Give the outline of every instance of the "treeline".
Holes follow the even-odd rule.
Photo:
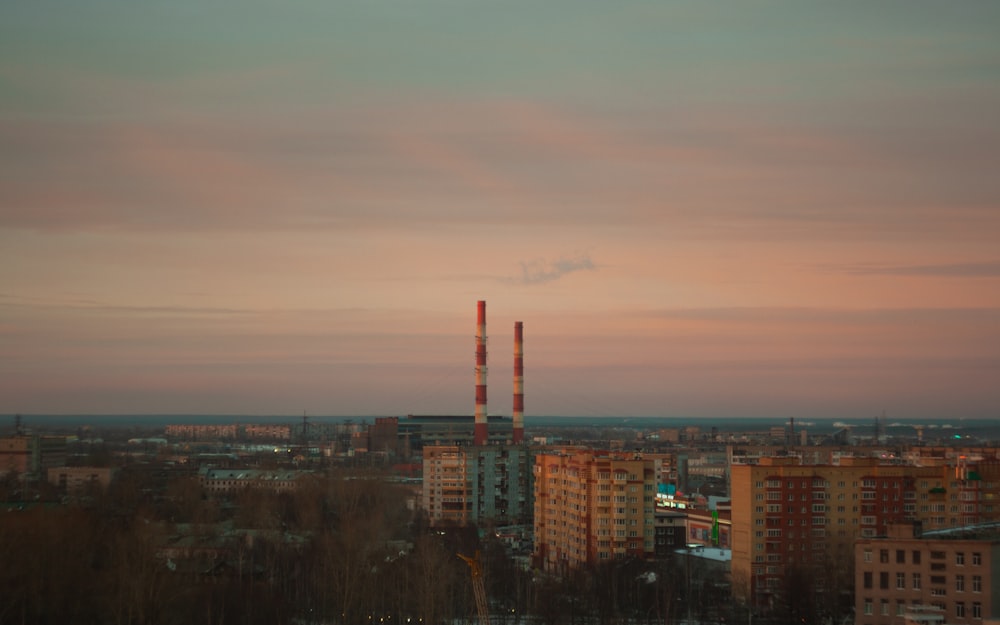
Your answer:
[[[408,493],[377,475],[334,474],[305,481],[296,492],[278,495],[251,488],[229,502],[206,497],[194,476],[179,477],[158,492],[141,473],[127,471],[108,493],[94,493],[74,503],[7,505],[0,519],[0,623],[150,624],[229,623],[332,623],[353,624],[440,623],[469,616],[474,606],[467,568],[455,553],[479,548],[475,532],[431,532],[407,506]],[[176,547],[180,535],[186,536],[185,550]]]
[[[231,499],[208,497],[192,474],[167,479],[134,467],[126,469],[108,492],[94,492],[71,503],[22,502],[0,511],[0,624],[155,625],[220,624],[440,625],[477,622],[469,568],[456,554],[481,554],[493,625],[593,625],[673,623],[690,618],[702,622],[749,622],[747,608],[731,601],[726,576],[678,556],[657,561],[617,560],[597,568],[555,577],[525,570],[510,557],[498,541],[474,528],[432,529],[410,504],[415,494],[375,473],[334,472],[304,480],[295,492],[275,495],[263,488],[246,490]],[[817,594],[816,588],[849,588],[850,567],[833,565],[827,573],[843,572],[842,579],[817,580],[810,570],[794,575],[767,619],[754,615],[753,622],[788,623],[838,621],[853,602],[841,593]],[[22,489],[9,479],[0,494],[7,501]]]

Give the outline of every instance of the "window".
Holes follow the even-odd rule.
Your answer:
[[[872,599],[868,598],[864,598],[864,615],[873,615],[873,606]]]
[[[880,552],[880,563],[889,563],[889,550],[887,549],[881,549]]]
[[[913,550],[912,553],[912,563],[915,564],[920,564],[921,562],[921,552],[918,550]]]
[[[912,580],[912,590],[921,590],[921,574],[916,572],[912,574],[911,578]]]
[[[863,561],[866,562],[872,562],[872,550],[870,549],[865,549],[863,553]]]
[[[901,572],[896,572],[896,588],[899,590],[905,590],[906,587],[905,582],[905,573]]]
[[[979,566],[982,564],[981,553],[977,552],[973,552],[972,555],[972,565],[975,566]]]
[[[896,552],[896,564],[905,564],[905,550],[897,549]]]
[[[982,619],[982,608],[981,603],[977,601],[972,603],[972,618],[977,619]]]
[[[880,589],[885,590],[889,589],[889,572],[880,572]]]
[[[955,616],[960,618],[964,618],[965,614],[965,606],[964,602],[956,602],[955,607]]]
[[[955,588],[956,592],[963,592],[965,589],[965,579],[964,575],[956,575],[955,580]]]
[[[869,571],[865,571],[863,581],[865,589],[871,589],[873,586],[873,573]]]
[[[960,565],[958,566],[964,565],[965,558],[964,557],[964,552],[956,552],[955,557],[955,561],[956,565]]]
[[[982,580],[981,576],[977,575],[972,575],[972,592],[978,593],[982,591]]]
[[[880,608],[880,612],[882,616],[889,616],[889,601],[886,599],[881,599]]]

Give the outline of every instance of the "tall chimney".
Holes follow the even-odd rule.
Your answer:
[[[486,301],[478,301],[476,344],[476,358],[475,377],[476,381],[475,394],[475,414],[473,444],[477,446],[487,445],[488,439],[487,404],[487,393],[486,378],[487,374],[486,359],[487,355],[486,348]]]
[[[514,325],[514,367],[513,390],[513,410],[512,414],[513,426],[512,440],[515,445],[523,442],[524,434],[524,426],[523,422],[524,414],[523,379],[523,323],[517,320]]]

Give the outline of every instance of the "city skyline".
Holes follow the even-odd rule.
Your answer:
[[[0,413],[388,414],[473,414],[475,301],[487,301],[489,414],[511,414],[514,321],[524,322],[525,414],[593,416],[770,416],[914,419],[1000,417],[1000,175],[1000,6],[987,2],[808,6],[797,3],[590,3],[501,4],[322,2],[172,3],[150,6],[95,0],[84,3],[40,2],[0,8]]]

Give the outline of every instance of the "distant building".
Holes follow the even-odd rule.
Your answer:
[[[175,424],[166,426],[165,433],[168,437],[181,440],[204,440],[233,439],[237,438],[239,426],[235,424]]]
[[[399,436],[399,417],[380,417],[375,419],[375,423],[367,428],[367,441],[365,445],[368,451],[386,453],[389,457],[400,455],[405,448]]]
[[[414,452],[425,446],[442,445],[472,445],[474,438],[474,415],[409,415],[404,418],[399,419],[397,424],[399,436],[407,438]],[[488,445],[510,444],[513,439],[513,424],[512,419],[490,414],[487,418],[488,428]]]
[[[232,495],[246,489],[255,488],[277,493],[294,491],[298,486],[299,480],[312,473],[307,471],[291,470],[265,470],[243,469],[203,468],[199,471],[199,482],[207,493],[214,495]]]
[[[903,620],[957,624],[981,624],[985,619],[996,618],[1000,599],[1000,525],[994,524],[922,532],[920,523],[892,525],[887,536],[859,539],[855,544],[855,624],[860,625],[893,625]]]
[[[529,522],[532,512],[533,479],[532,468],[535,453],[531,447],[523,445],[493,445],[479,446],[457,445],[430,445],[423,448],[423,490],[422,505],[432,525],[514,525]]]
[[[290,425],[280,424],[248,424],[243,426],[243,435],[249,439],[259,439],[281,441],[290,441],[292,436],[292,429]]]
[[[47,469],[65,464],[67,456],[67,446],[66,437],[33,435],[28,434],[10,437],[0,438],[0,475],[14,472],[22,476],[34,479],[43,479]]]
[[[94,487],[103,491],[109,487],[118,472],[118,468],[101,467],[75,466],[71,467],[64,466],[49,468],[47,472],[49,483],[59,487],[69,494],[83,494]]]

